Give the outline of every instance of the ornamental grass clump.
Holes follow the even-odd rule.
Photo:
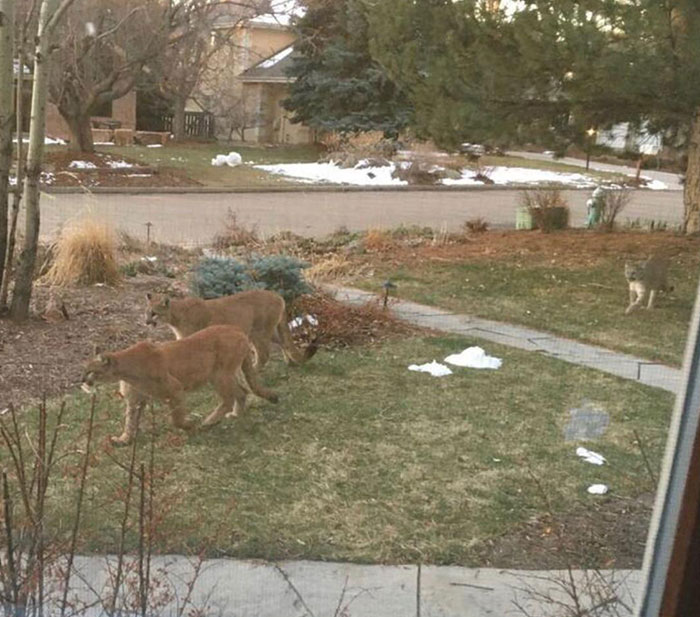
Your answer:
[[[55,259],[44,278],[47,283],[59,286],[103,284],[112,286],[118,284],[121,278],[116,258],[117,242],[114,234],[108,225],[92,219],[83,219],[64,229],[54,249]]]

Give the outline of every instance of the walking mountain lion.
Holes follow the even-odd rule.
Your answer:
[[[265,290],[248,290],[229,296],[206,300],[194,297],[179,299],[171,298],[166,295],[147,293],[146,324],[155,325],[160,321],[169,325],[178,339],[192,334],[211,325],[222,324],[236,326],[245,333],[256,347],[260,368],[268,361],[272,342],[279,344],[287,363],[298,365],[311,358],[317,350],[317,345],[313,342],[301,352],[294,344],[287,321],[285,301],[279,294]]]
[[[120,392],[126,402],[124,431],[120,437],[110,437],[114,445],[127,445],[134,439],[140,412],[150,397],[169,402],[173,426],[186,430],[193,429],[193,422],[187,418],[187,412],[184,406],[184,392],[196,389],[208,383],[212,384],[221,399],[220,405],[203,421],[202,426],[212,426],[225,415],[235,416],[244,411],[247,389],[273,403],[278,402],[278,396],[260,384],[253,360],[257,352],[248,338],[235,326],[218,325],[206,328],[190,336],[174,341],[156,344],[144,340],[121,351],[99,354],[85,365],[82,383],[90,388],[95,382],[109,382],[120,381]]]
[[[647,260],[633,263],[628,261],[625,265],[625,276],[628,282],[629,292],[629,304],[625,312],[627,315],[636,309],[641,307],[644,300],[648,294],[647,309],[651,309],[658,291],[671,292],[674,288],[668,284],[667,276],[668,270],[668,260],[658,255],[652,255]]]

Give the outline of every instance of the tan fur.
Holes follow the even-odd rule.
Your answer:
[[[140,412],[145,402],[150,398],[167,401],[171,410],[172,423],[178,428],[190,430],[193,426],[184,407],[184,392],[196,389],[208,383],[212,384],[223,402],[203,421],[203,426],[215,425],[225,414],[234,416],[245,409],[246,389],[267,400],[277,402],[277,395],[260,385],[252,360],[255,350],[248,338],[237,327],[220,325],[207,328],[190,336],[174,341],[159,344],[143,341],[117,352],[100,354],[86,365],[83,378],[84,384],[91,385],[96,381],[109,382],[120,381],[120,391],[126,401],[124,433],[120,436],[110,438],[114,444],[123,445],[130,443],[135,434]]]
[[[657,292],[662,291],[672,291],[673,287],[668,285],[668,260],[660,255],[654,255],[643,261],[633,263],[629,262],[625,264],[625,276],[628,282],[629,292],[629,304],[625,312],[627,315],[641,306],[648,295],[647,309],[652,309]]]
[[[251,290],[220,298],[207,300],[194,297],[179,299],[157,294],[147,294],[146,324],[156,325],[160,321],[169,325],[178,339],[192,334],[211,325],[222,324],[236,326],[247,335],[256,347],[261,367],[268,360],[272,342],[281,346],[286,362],[299,365],[313,356],[316,350],[316,344],[311,344],[302,352],[295,346],[288,326],[285,301],[279,294],[265,290]]]

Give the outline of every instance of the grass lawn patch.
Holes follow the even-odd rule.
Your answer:
[[[119,147],[115,146],[99,146],[98,151],[116,154],[138,160],[143,164],[166,170],[170,169],[184,172],[191,178],[206,186],[217,187],[234,187],[241,188],[267,186],[282,186],[296,184],[271,175],[261,170],[253,169],[251,165],[296,162],[314,162],[318,159],[319,149],[313,146],[282,146],[278,147],[248,146],[215,142],[193,143],[173,143],[161,148],[152,148],[140,146]],[[210,160],[218,154],[227,153],[233,150],[241,154],[244,164],[234,168],[228,167],[213,167]]]
[[[487,352],[505,360],[498,371],[459,370],[444,379],[407,371],[407,364],[440,360],[474,342],[460,337],[421,337],[338,351],[323,351],[300,369],[274,362],[265,370],[264,381],[281,394],[281,404],[256,403],[241,417],[188,437],[166,425],[167,413],[158,406],[155,442],[159,553],[204,549],[208,555],[248,558],[338,560],[374,563],[422,563],[509,566],[515,559],[500,559],[490,548],[518,536],[523,525],[548,511],[534,477],[547,492],[557,516],[566,517],[606,507],[617,499],[633,502],[640,494],[654,490],[634,440],[634,429],[643,437],[654,465],[658,468],[672,405],[671,394],[537,355],[488,344]],[[113,387],[102,387],[99,398],[96,452],[91,466],[80,551],[113,552],[117,547],[129,449],[112,450],[106,438],[121,431],[122,401],[112,395]],[[582,462],[575,456],[576,443],[564,443],[562,433],[571,409],[586,400],[606,410],[612,420],[605,436],[585,445],[605,455],[610,463],[599,468]],[[70,528],[75,500],[75,472],[78,456],[61,458],[62,478],[56,478],[49,495],[51,532],[66,533]],[[79,392],[69,398],[59,447],[81,448],[90,398]],[[609,544],[590,547],[589,561],[603,566],[627,545],[635,547],[626,565],[639,565],[644,538],[632,537],[626,530]],[[210,392],[190,395],[191,408],[201,418],[217,403]],[[137,459],[148,461],[150,423],[147,414],[137,444]],[[593,497],[585,492],[588,485],[601,482],[612,487],[609,496]],[[136,548],[137,518],[134,513],[127,539],[130,550]],[[591,516],[580,531],[595,533],[601,519]],[[529,566],[542,568],[552,563],[543,551]],[[645,510],[640,530],[646,527]]]
[[[429,247],[385,253],[369,259],[374,267],[371,275],[355,279],[352,284],[380,293],[382,283],[388,278],[397,285],[396,296],[466,314],[523,325],[676,366],[681,363],[698,281],[698,240],[666,234],[613,233],[607,234],[572,231],[546,235],[538,232],[491,232],[472,237],[466,244],[446,247]],[[653,310],[639,310],[628,316],[623,315],[628,302],[627,282],[624,277],[624,264],[627,259],[642,260],[655,250],[668,254],[671,263],[669,281],[675,288],[671,294],[660,294]]]

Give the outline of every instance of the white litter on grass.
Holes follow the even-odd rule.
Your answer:
[[[578,447],[576,451],[577,456],[581,457],[584,461],[596,465],[602,465],[606,463],[606,459],[602,455],[595,452],[589,450],[583,447]]]
[[[420,365],[413,364],[408,367],[409,371],[425,372],[437,377],[446,376],[452,374],[452,370],[446,366],[433,360],[433,362]]]
[[[110,141],[105,141],[101,142],[94,142],[93,145],[98,146],[114,146],[115,144],[114,142]]]
[[[152,263],[157,261],[157,256],[145,256],[140,259],[143,261],[147,261]]]
[[[240,154],[236,152],[231,152],[228,154],[220,154],[211,160],[211,165],[219,167],[226,165],[230,167],[236,167],[242,163],[242,158]]]
[[[87,393],[88,394],[93,394],[94,392],[94,388],[85,383],[82,383],[81,386],[81,390]]]
[[[593,495],[605,495],[609,489],[607,485],[601,484],[595,484],[588,487],[587,492]]]
[[[151,177],[152,175],[153,174],[143,173],[132,173],[130,174],[126,174],[127,177]]]
[[[163,144],[149,144],[145,147],[152,148],[159,148],[163,147]]]
[[[95,164],[89,161],[78,160],[74,160],[69,164],[69,168],[80,169],[96,169],[97,167]]]
[[[445,362],[456,366],[480,369],[499,369],[502,364],[502,359],[495,357],[486,355],[486,352],[480,347],[474,346],[465,349],[458,354],[453,354],[446,357]]]

